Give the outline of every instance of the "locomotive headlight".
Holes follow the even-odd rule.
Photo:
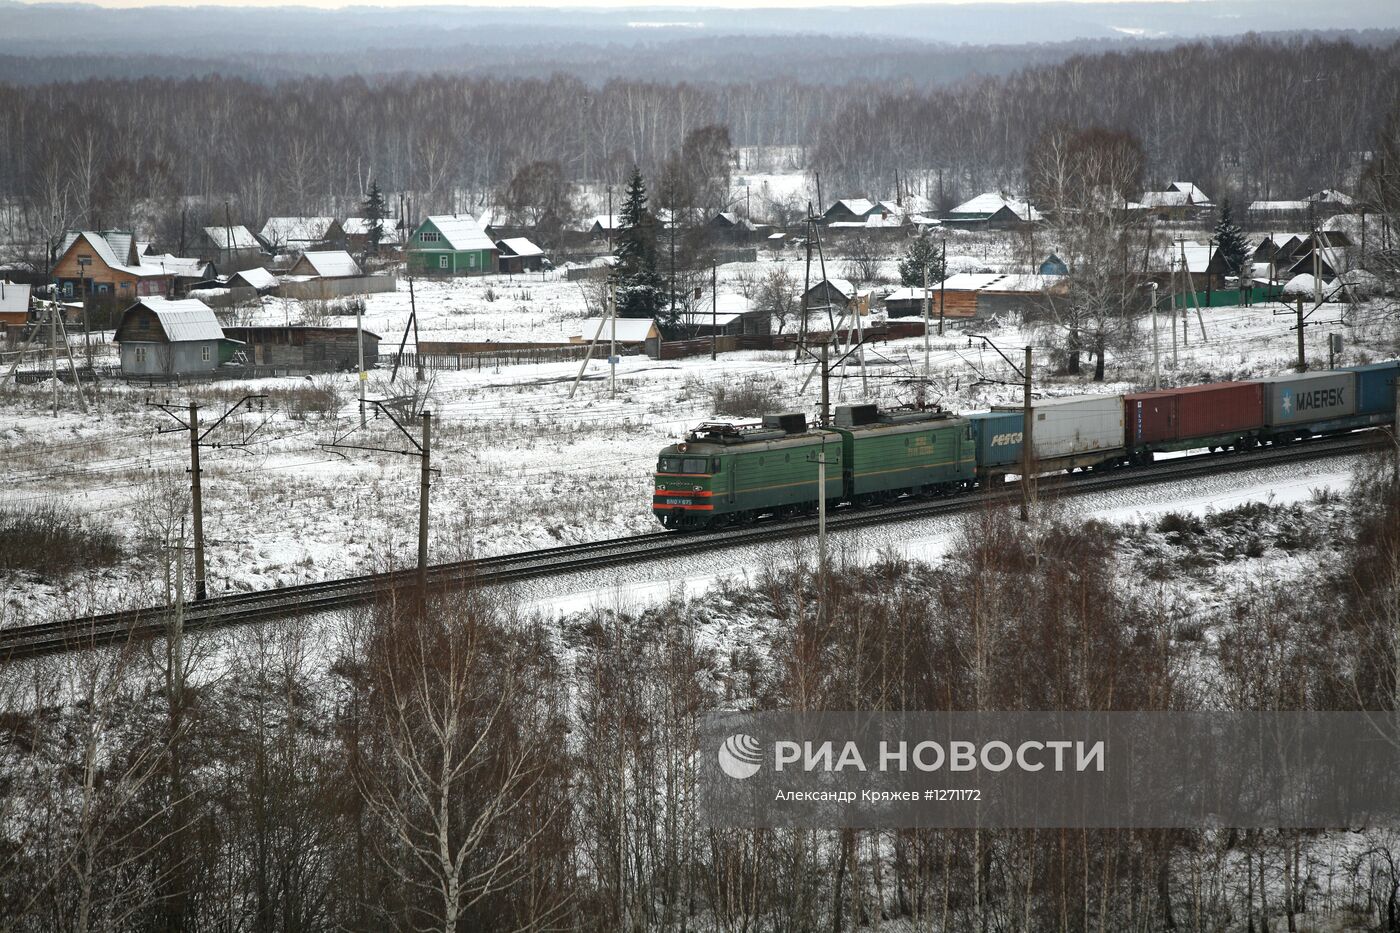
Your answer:
[[[702,491],[702,487],[698,485],[697,485],[693,487],[693,490],[697,492]]]

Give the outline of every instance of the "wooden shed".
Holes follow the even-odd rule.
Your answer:
[[[239,344],[226,336],[209,307],[197,299],[171,300],[159,297],[147,297],[129,307],[122,315],[113,338],[121,347],[121,372],[128,376],[179,376],[211,373],[231,358]]]
[[[270,325],[266,326],[241,326],[224,328],[224,334],[246,345],[247,360],[251,365],[321,368],[352,371],[358,367],[355,327],[299,325]],[[380,335],[363,329],[364,359],[367,368],[372,368],[377,364]]]

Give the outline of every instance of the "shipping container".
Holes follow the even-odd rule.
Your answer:
[[[982,469],[1018,464],[1022,456],[1022,439],[1023,413],[1019,411],[995,411],[971,413],[965,416],[972,426],[977,466]]]
[[[1360,366],[1344,367],[1342,371],[1356,373],[1356,415],[1394,414],[1395,409],[1396,380],[1400,377],[1400,361],[1390,361]]]
[[[1329,372],[1290,374],[1260,380],[1265,394],[1265,426],[1274,427],[1325,423],[1354,416],[1356,410],[1355,387],[1357,374],[1350,372]]]
[[[947,491],[974,479],[975,461],[970,424],[966,419],[942,412],[881,411],[874,405],[841,406],[836,409],[833,429],[842,435],[848,480],[846,494],[854,499],[877,499],[912,491]]]
[[[1263,425],[1263,389],[1261,384],[1252,382],[1223,382],[1142,393],[1125,396],[1125,414],[1128,436],[1134,446],[1162,449],[1187,447],[1194,440],[1219,440],[1221,445],[1252,434]]]
[[[1087,465],[1123,455],[1125,442],[1123,397],[1119,395],[1082,395],[1033,401],[1033,447],[1037,461],[1073,460],[1075,465]],[[997,406],[993,411],[1011,411],[1011,406]]]

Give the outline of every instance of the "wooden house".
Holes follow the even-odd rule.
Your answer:
[[[512,274],[541,271],[545,266],[546,261],[543,249],[527,238],[523,237],[511,237],[495,241],[498,249],[500,272]]]
[[[358,217],[348,217],[341,224],[345,241],[345,248],[352,253],[362,254],[367,252],[370,246],[370,222],[368,218]],[[381,220],[379,246],[381,252],[394,251],[401,245],[401,233],[395,219],[387,217]]]
[[[167,295],[173,290],[174,273],[144,261],[138,250],[134,236],[128,231],[74,231],[66,235],[53,270],[53,276],[62,297],[67,299],[87,297],[124,303],[146,296]]]
[[[197,257],[213,264],[226,271],[236,271],[261,265],[265,256],[261,242],[246,226],[241,225],[205,226],[196,240],[194,252]]]
[[[864,198],[839,199],[822,213],[822,222],[829,224],[835,222],[863,222],[868,216],[882,214],[882,209],[880,203]]]
[[[333,217],[302,217],[285,216],[269,218],[257,236],[272,253],[291,253],[320,249],[345,249],[345,233],[340,223]]]
[[[1031,274],[961,273],[948,277],[945,281],[931,287],[932,313],[947,318],[985,318],[1001,312],[1033,316],[1047,309],[1052,299],[1069,294],[1068,280],[1065,276]]]
[[[858,291],[848,279],[825,279],[816,283],[809,288],[804,296],[806,306],[811,313],[825,309],[829,304],[836,316],[846,311],[858,297]]]
[[[958,205],[942,217],[943,224],[971,229],[1016,229],[1043,220],[1041,213],[1028,203],[994,193],[984,193]]]
[[[499,249],[469,214],[429,216],[414,230],[407,247],[407,263],[409,271],[416,274],[449,276],[490,274],[499,271]]]
[[[596,340],[605,355],[609,344],[615,343],[620,347],[640,348],[648,357],[660,358],[661,333],[654,319],[607,317],[585,319],[577,332],[570,336],[570,342],[576,344],[588,344]]]
[[[314,251],[304,252],[287,272],[291,276],[307,276],[326,279],[359,277],[362,273],[358,265],[350,254],[344,250]]]
[[[7,338],[17,335],[22,331],[29,319],[31,299],[31,286],[12,283],[4,279],[0,279],[0,336]]]
[[[230,360],[239,344],[226,338],[211,309],[198,299],[170,300],[159,297],[146,297],[131,306],[122,314],[114,337],[121,350],[121,372],[128,376],[181,376],[213,373],[223,361]]]
[[[224,335],[243,343],[247,362],[253,365],[300,367],[355,371],[358,366],[358,353],[356,345],[357,328],[350,326],[268,325],[226,327]],[[368,370],[377,364],[380,335],[361,328],[365,366]]]

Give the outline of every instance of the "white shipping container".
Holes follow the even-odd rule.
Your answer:
[[[1106,454],[1124,449],[1124,411],[1122,395],[1088,395],[1036,400],[1032,401],[1034,451],[1036,459],[1042,461],[1102,452]],[[998,410],[1020,410],[1018,406],[998,406]]]

